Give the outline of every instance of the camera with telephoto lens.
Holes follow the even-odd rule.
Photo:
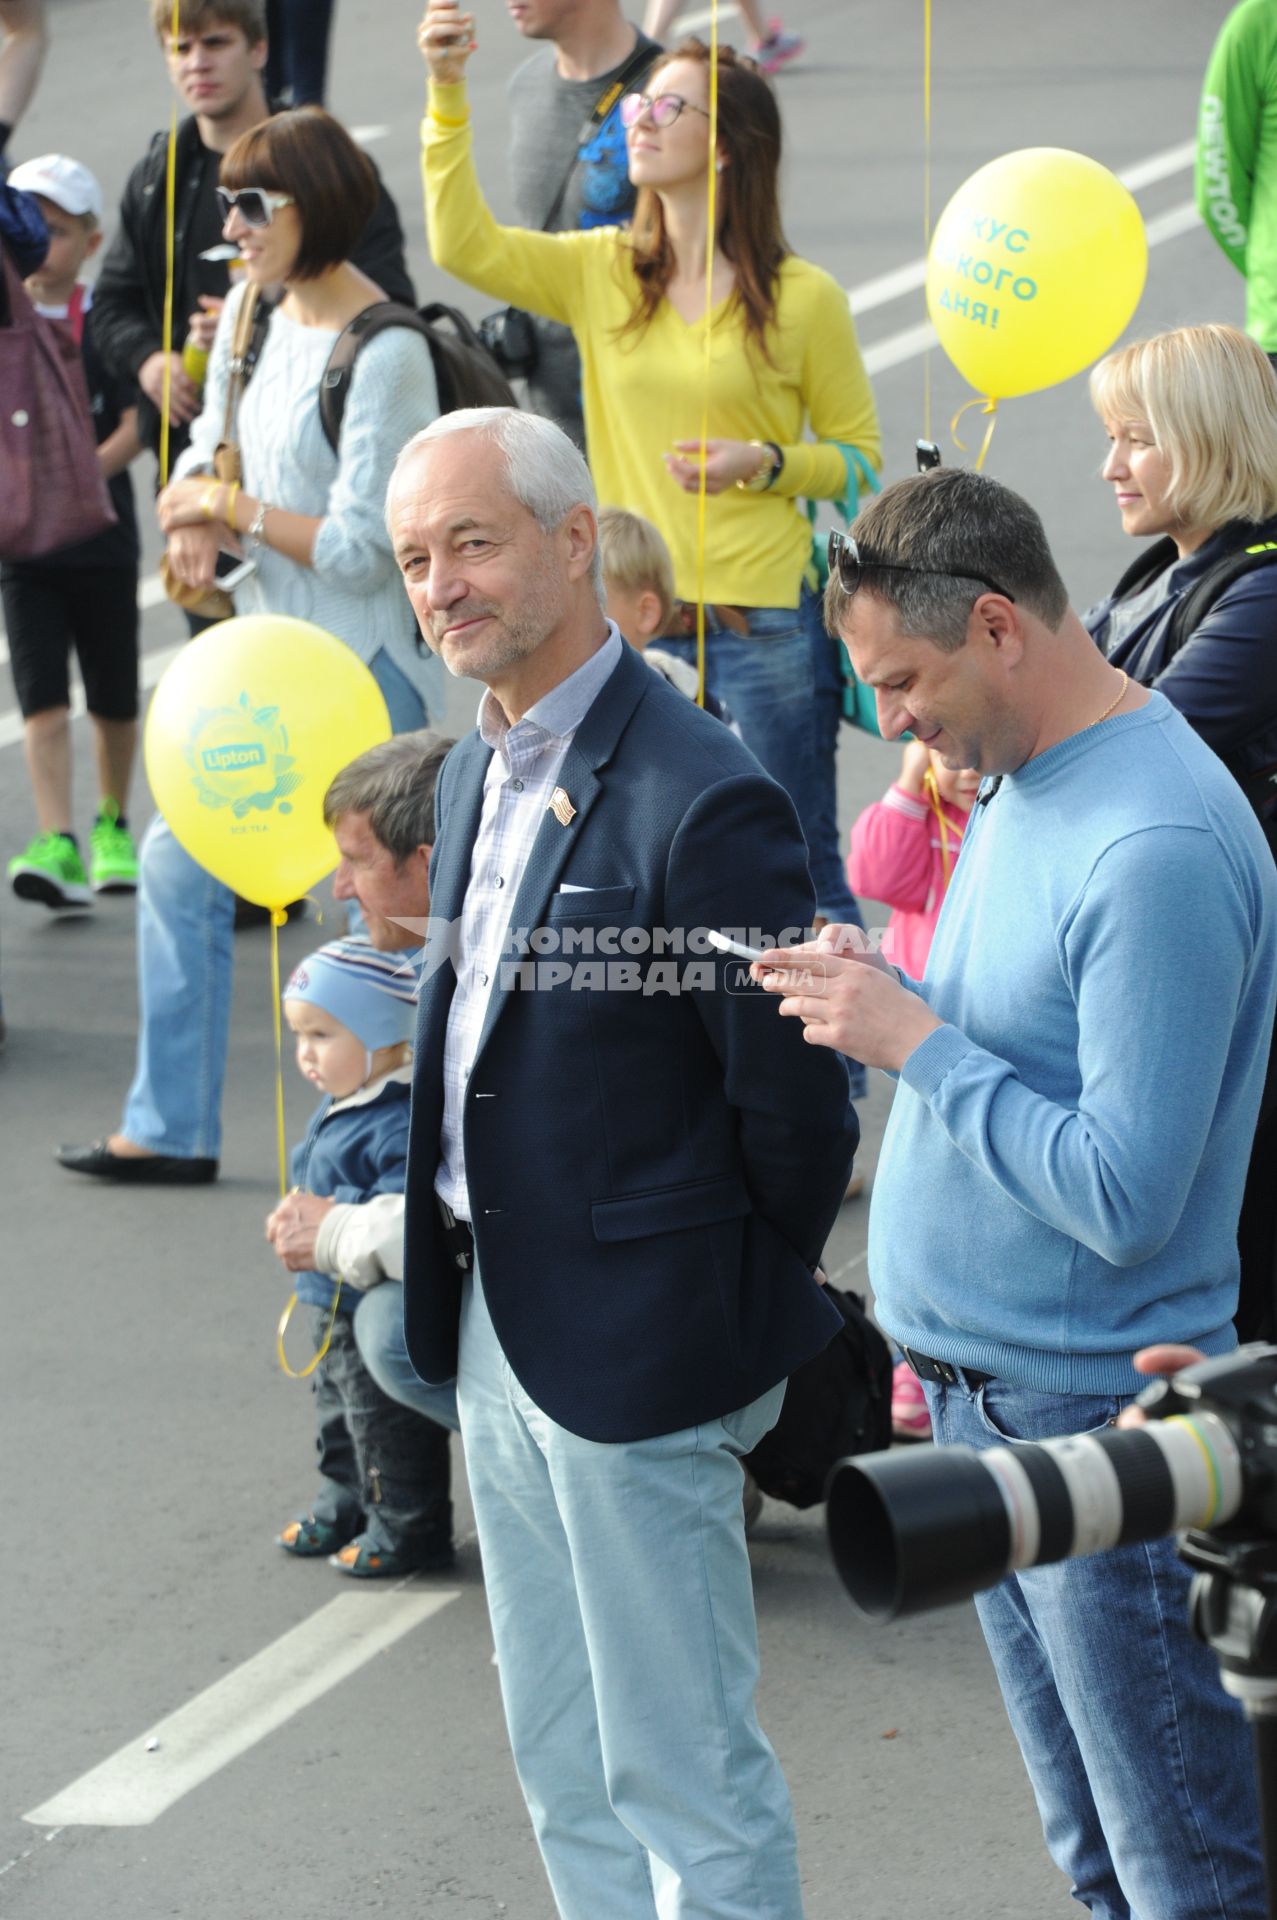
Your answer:
[[[1189,1529],[1223,1545],[1246,1538],[1277,1542],[1277,1347],[1255,1344],[1189,1367],[1139,1396],[1147,1425],[988,1448],[930,1446],[844,1459],[831,1472],[827,1501],[828,1536],[837,1570],[857,1610],[879,1622],[973,1596],[1011,1573]]]
[[[506,307],[482,317],[477,326],[478,336],[482,344],[492,355],[507,378],[528,379],[537,367],[539,356],[539,342],[534,321],[528,313],[515,307]]]

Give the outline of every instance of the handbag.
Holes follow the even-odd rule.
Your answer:
[[[830,1472],[839,1459],[864,1452],[877,1452],[891,1444],[892,1356],[886,1340],[866,1312],[861,1296],[829,1286],[825,1295],[843,1315],[843,1326],[826,1348],[791,1375],[778,1422],[743,1461],[764,1493],[801,1509],[823,1501]]]
[[[843,677],[842,716],[849,724],[881,739],[875,694],[857,680],[845,646],[838,640]],[[838,447],[847,471],[847,487],[843,498],[832,503],[845,526],[855,517],[860,491],[878,492],[882,484],[858,448],[846,443],[830,442]],[[828,583],[827,536],[814,530],[816,502],[808,502],[808,516],[813,525],[812,563],[816,572],[819,592],[823,595]]]
[[[37,313],[5,248],[0,245],[0,469],[5,479],[0,491],[0,560],[18,561],[38,558],[85,541],[117,523],[99,463],[80,351],[69,329]]]
[[[242,479],[242,462],[236,436],[239,401],[261,350],[271,309],[263,304],[259,312],[259,289],[249,284],[245,290],[237,315],[232,344],[221,439],[213,456],[213,479],[226,484],[237,483]],[[190,586],[179,580],[173,572],[166,552],[160,560],[159,575],[168,599],[185,610],[212,622],[232,617],[235,610],[231,595],[215,585],[207,587]]]

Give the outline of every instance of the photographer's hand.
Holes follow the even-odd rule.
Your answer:
[[[1152,1375],[1171,1376],[1187,1367],[1204,1360],[1207,1356],[1191,1346],[1166,1343],[1141,1349],[1133,1356],[1133,1364],[1138,1372]],[[1146,1423],[1147,1417],[1143,1409],[1132,1405],[1120,1414],[1116,1425],[1122,1428],[1137,1427]]]

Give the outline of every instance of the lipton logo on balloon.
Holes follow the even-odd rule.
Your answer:
[[[278,706],[255,707],[247,691],[242,691],[236,706],[198,709],[183,752],[201,804],[211,809],[229,808],[235,819],[275,810],[284,815],[292,811],[290,797],[302,783]]]

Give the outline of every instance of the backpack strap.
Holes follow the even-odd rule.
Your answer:
[[[1163,667],[1171,661],[1206,617],[1211,609],[1233,583],[1255,569],[1277,562],[1277,540],[1264,540],[1224,555],[1209,568],[1180,599],[1172,617],[1163,658]]]
[[[380,301],[367,306],[343,328],[332,349],[319,385],[319,411],[325,437],[334,454],[338,451],[341,428],[355,361],[364,344],[381,332],[396,327],[417,332],[430,344],[429,329],[414,309],[400,302]]]
[[[347,324],[335,342],[319,386],[319,411],[325,437],[334,453],[338,452],[341,428],[356,360],[364,344],[390,328],[408,329],[422,336],[433,362],[440,415],[460,407],[483,406],[517,407],[517,399],[501,371],[464,314],[439,302],[428,305],[419,312],[400,302],[381,301],[367,307]]]

